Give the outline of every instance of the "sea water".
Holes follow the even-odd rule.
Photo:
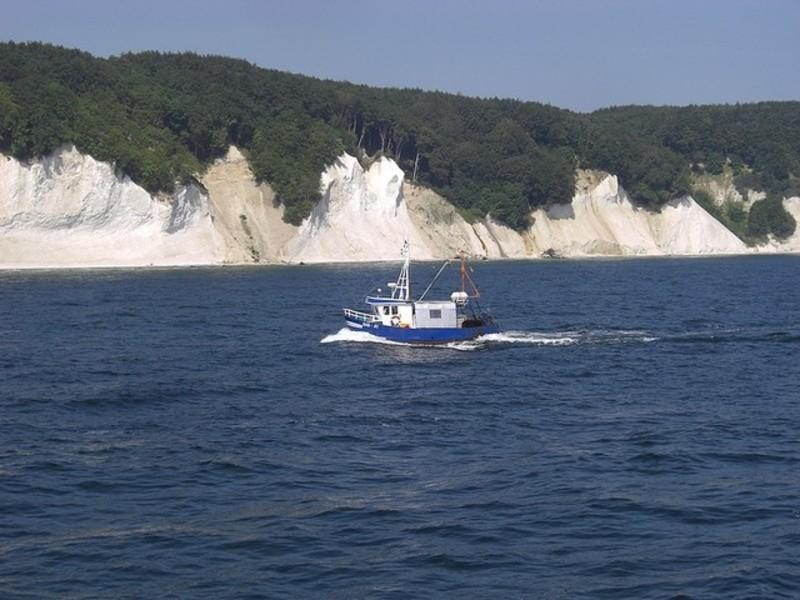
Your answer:
[[[341,306],[358,307],[365,294],[395,277],[397,265],[22,272],[0,272],[0,593],[1,597],[530,598],[797,597],[800,588],[800,257],[512,262],[475,263],[473,275],[503,332],[471,342],[429,349],[397,345],[343,329]],[[413,281],[420,290],[439,265],[414,264]]]

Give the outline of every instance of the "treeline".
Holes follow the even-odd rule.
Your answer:
[[[365,158],[381,154],[395,159],[409,177],[437,189],[471,218],[490,214],[517,229],[527,226],[530,209],[571,199],[576,167],[602,169],[617,174],[636,202],[655,209],[674,197],[689,192],[691,171],[717,173],[728,162],[752,185],[776,197],[796,188],[800,171],[800,102],[676,108],[622,107],[581,114],[533,102],[478,98],[412,89],[379,89],[262,69],[241,60],[191,54],[139,53],[101,60],[83,52],[48,45],[0,43],[0,149],[22,159],[43,155],[68,142],[101,160],[114,161],[120,170],[151,191],[170,190],[176,181],[186,180],[235,144],[247,152],[256,177],[270,182],[287,208],[286,220],[299,223],[318,199],[319,173],[344,150]]]

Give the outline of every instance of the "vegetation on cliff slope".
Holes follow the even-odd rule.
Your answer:
[[[800,172],[800,102],[782,102],[727,106],[657,107],[622,107],[581,114],[533,102],[477,98],[411,89],[379,89],[267,70],[240,60],[210,56],[148,52],[101,59],[79,51],[40,44],[0,43],[0,150],[22,159],[45,155],[66,142],[102,160],[114,161],[119,169],[151,191],[166,190],[200,170],[234,144],[247,150],[256,177],[271,182],[287,208],[286,219],[298,223],[318,199],[319,172],[344,150],[359,155],[385,154],[396,160],[409,176],[436,189],[470,215],[490,214],[518,229],[525,226],[531,208],[570,200],[577,166],[616,172],[637,203],[656,209],[673,197],[688,192],[690,170],[715,173],[728,161],[747,172],[752,184],[776,198],[791,188]],[[776,227],[773,217],[763,219],[771,232]]]

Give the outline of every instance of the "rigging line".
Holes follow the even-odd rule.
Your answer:
[[[472,289],[473,295],[472,293],[471,298],[476,299],[480,297],[480,293],[476,285],[467,271],[463,269],[463,275],[465,279],[469,284]],[[467,266],[472,272],[472,268],[468,265]],[[463,282],[462,285],[463,288]]]
[[[450,264],[450,260],[446,260],[440,268],[423,293],[417,301],[422,301],[434,284],[445,268]]]

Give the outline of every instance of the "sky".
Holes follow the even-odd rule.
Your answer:
[[[508,97],[542,102],[581,111],[626,104],[678,105],[800,99],[800,0],[395,0],[293,0],[289,1],[247,0],[0,0],[0,41],[46,41],[104,56],[142,50],[187,51],[243,58],[260,66],[369,85],[424,88],[487,97]]]

